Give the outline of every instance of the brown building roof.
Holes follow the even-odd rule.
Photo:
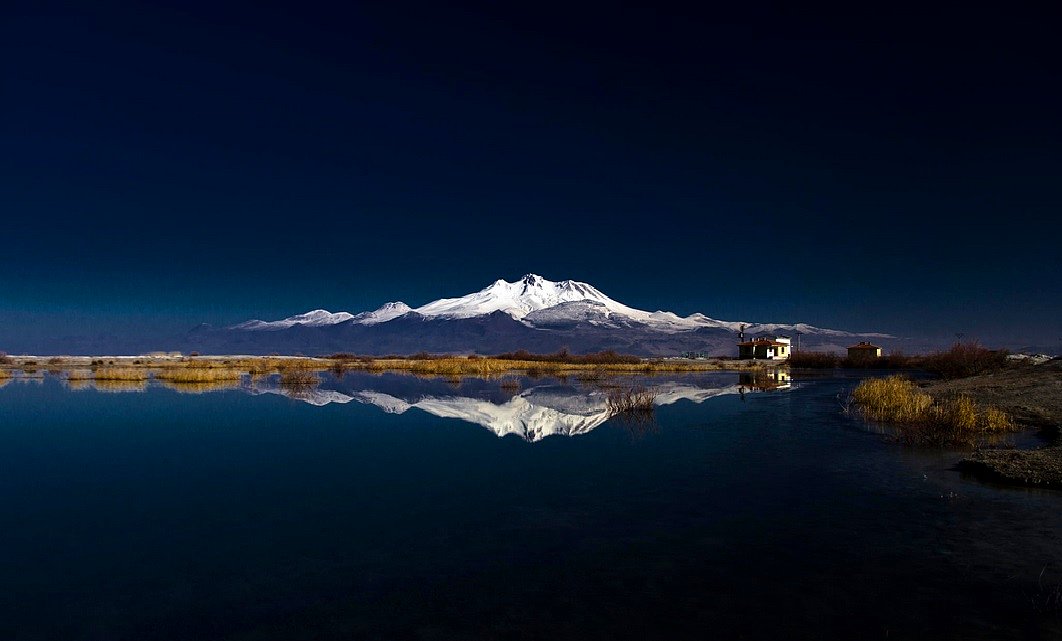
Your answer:
[[[869,343],[862,342],[856,345],[850,346],[849,345],[848,349],[859,349],[876,350],[881,349],[880,347],[873,345]]]

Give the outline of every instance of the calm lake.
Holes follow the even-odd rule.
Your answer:
[[[1062,492],[999,488],[953,471],[960,452],[901,447],[842,410],[839,400],[859,379],[835,377],[753,384],[736,373],[659,376],[639,381],[657,393],[655,421],[609,418],[602,385],[571,379],[448,380],[352,373],[310,390],[288,391],[269,380],[199,394],[152,385],[143,390],[72,389],[56,377],[7,383],[0,393],[0,638],[17,640],[270,639],[586,639],[825,638],[852,639],[1058,639],[1062,628]]]

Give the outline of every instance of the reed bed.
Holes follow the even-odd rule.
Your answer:
[[[148,369],[137,367],[101,367],[91,371],[93,378],[97,381],[146,381],[149,377],[150,373]]]
[[[762,364],[751,365],[734,361],[707,361],[701,362],[679,361],[644,361],[636,363],[578,363],[537,360],[522,361],[513,359],[446,357],[442,358],[415,359],[391,358],[348,360],[348,368],[372,371],[408,371],[419,374],[446,375],[471,375],[482,376],[501,375],[516,371],[523,371],[533,375],[555,375],[562,372],[573,373],[585,372],[592,376],[599,372],[616,373],[635,373],[709,371],[763,367]]]
[[[198,383],[211,383],[233,381],[239,381],[243,374],[241,370],[224,367],[188,367],[186,368],[166,368],[158,371],[153,375],[156,379],[178,384],[185,383],[193,384]]]
[[[852,398],[865,418],[896,426],[898,440],[912,444],[945,445],[975,445],[988,438],[1017,430],[1016,425],[1008,415],[997,408],[978,404],[970,397],[962,395],[936,399],[918,388],[915,383],[900,376],[863,380],[853,393]]]

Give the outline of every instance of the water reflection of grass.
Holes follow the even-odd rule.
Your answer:
[[[238,389],[240,385],[240,381],[238,377],[234,379],[224,379],[197,381],[181,381],[170,379],[159,379],[162,386],[180,393],[193,394],[199,394],[216,391],[234,389]]]
[[[147,378],[135,380],[121,379],[97,379],[94,384],[95,389],[101,392],[111,392],[115,393],[124,392],[142,392],[146,390],[148,385]]]
[[[320,377],[313,371],[301,369],[289,369],[282,372],[279,379],[279,387],[290,395],[294,397],[304,396],[317,387],[321,381]]]
[[[226,367],[182,367],[180,368],[168,368],[160,370],[154,374],[156,379],[176,384],[208,384],[237,381],[242,377],[242,370]]]
[[[643,387],[615,385],[606,389],[606,405],[610,418],[618,418],[620,423],[634,439],[640,438],[658,429],[655,412],[655,393]]]
[[[616,387],[608,390],[606,398],[606,405],[611,415],[626,414],[651,413],[655,411],[655,393],[643,387]]]
[[[504,391],[516,393],[522,390],[522,386],[518,378],[514,377],[505,377],[499,383],[499,388]]]

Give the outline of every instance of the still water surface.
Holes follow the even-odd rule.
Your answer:
[[[856,381],[843,377],[784,382],[765,392],[733,373],[654,377],[644,382],[658,394],[655,424],[609,418],[599,384],[522,378],[518,389],[478,378],[452,382],[397,375],[349,374],[292,397],[270,380],[198,395],[152,386],[139,394],[70,389],[54,378],[7,384],[0,395],[0,638],[24,640],[225,639],[453,639],[841,638],[1054,639],[1062,636],[1062,610],[1052,600],[1062,581],[1062,493],[989,486],[953,471],[958,452],[899,447],[842,412],[837,398]]]

